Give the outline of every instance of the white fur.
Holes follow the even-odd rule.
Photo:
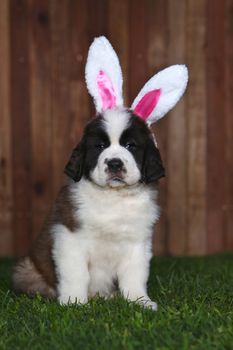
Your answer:
[[[104,114],[103,114],[105,126],[106,131],[110,139],[112,145],[113,144],[118,144],[119,142],[120,137],[123,131],[127,128],[129,121],[129,116],[128,111],[122,108],[114,108],[116,109],[106,110]]]
[[[86,82],[88,90],[90,94],[94,99],[96,110],[98,113],[102,113],[102,102],[97,86],[97,76],[100,70],[104,71],[105,73],[111,81],[115,91],[116,97],[116,106],[123,106],[122,89],[122,84],[123,82],[121,69],[118,58],[116,54],[108,40],[104,36],[100,36],[102,37],[95,38],[89,49],[87,61],[85,70]]]
[[[164,116],[179,100],[182,96],[186,88],[188,80],[188,71],[186,65],[173,65],[163,70],[156,74],[146,83],[137,96],[133,102],[131,109],[133,110],[144,95],[150,91],[157,89],[161,89],[161,95],[157,104],[155,108],[147,119],[147,123],[150,124],[155,122]]]
[[[80,224],[80,229],[73,233],[61,225],[55,225],[54,230],[54,245],[53,254],[59,279],[58,290],[60,303],[77,302],[85,303],[92,295],[110,296],[114,289],[112,284],[117,277],[120,289],[124,297],[138,302],[155,310],[157,305],[149,299],[146,289],[146,284],[149,272],[149,263],[151,256],[151,243],[152,227],[159,215],[159,211],[155,203],[157,192],[142,183],[134,186],[110,190],[105,187],[101,187],[87,180],[82,179],[79,183],[72,183],[71,195],[74,202],[77,206],[77,213]]]
[[[129,119],[128,113],[123,109],[117,109],[107,110],[103,115],[105,124],[105,128],[108,135],[110,139],[111,145],[100,154],[97,165],[90,175],[93,181],[100,186],[104,186],[108,185],[111,187],[119,187],[127,185],[134,185],[140,180],[141,176],[140,170],[139,170],[134,158],[130,152],[119,144],[119,140],[122,133],[127,127]],[[117,158],[121,159],[124,165],[125,170],[124,177],[122,182],[114,181],[109,178],[109,174],[107,170],[107,166],[106,162],[113,158]]]

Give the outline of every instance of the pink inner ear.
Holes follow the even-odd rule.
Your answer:
[[[112,108],[116,106],[116,95],[111,81],[107,75],[101,70],[100,70],[97,77],[97,85],[98,89],[102,102],[102,110],[104,111],[107,109]]]
[[[150,115],[156,106],[159,100],[161,93],[161,89],[157,89],[150,91],[143,96],[136,106],[133,111],[136,115],[140,117],[144,120],[146,120]]]

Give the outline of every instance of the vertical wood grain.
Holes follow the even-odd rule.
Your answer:
[[[129,105],[131,105],[134,99],[149,77],[148,75],[147,62],[147,54],[146,56],[148,41],[147,21],[146,12],[146,2],[138,0],[129,0],[130,9],[129,14],[129,62],[130,62],[128,78],[129,80]]]
[[[30,98],[29,75],[28,29],[28,2],[25,0],[18,1],[10,0],[10,24],[11,56],[11,114],[12,136],[12,171],[14,198],[14,224],[13,228],[15,237],[14,248],[17,255],[25,254],[28,250],[31,238],[31,150],[30,127]]]
[[[186,103],[186,98],[184,95],[181,100],[167,116],[168,120],[168,132],[167,136],[168,140],[167,181],[168,209],[168,247],[169,253],[177,255],[185,254],[187,241],[187,139],[186,130],[187,126]],[[168,60],[169,64],[186,63],[186,10],[187,2],[184,0],[177,1],[169,0],[169,25]]]
[[[225,218],[226,222],[226,234],[225,249],[233,251],[233,155],[232,157],[233,149],[233,0],[226,0],[225,17],[226,23],[225,30],[225,43],[226,47],[225,66],[226,88],[226,181],[226,205],[224,207],[226,214]]]
[[[128,77],[129,63],[129,42],[128,27],[129,5],[128,0],[120,0],[116,2],[115,0],[109,0],[108,23],[109,35],[109,39],[113,46],[116,51],[119,58],[123,74],[123,88],[124,102],[127,107],[129,105],[128,92]]]
[[[70,93],[69,88],[70,66],[71,61],[70,48],[71,29],[70,24],[71,15],[68,1],[64,0],[58,1],[52,0],[50,1],[51,25],[51,29],[52,61],[51,65],[52,103],[51,107],[52,117],[52,148],[53,170],[53,196],[56,197],[58,191],[63,181],[63,175],[64,167],[69,157],[72,146],[70,135],[72,120],[72,116],[70,112]]]
[[[70,152],[80,139],[83,133],[83,129],[87,122],[90,119],[89,98],[85,82],[85,67],[88,50],[88,9],[86,0],[74,1],[70,0],[70,12],[71,16],[70,23],[71,30],[70,57],[71,61],[70,66],[70,79],[69,83],[70,97],[70,109],[72,126],[70,124]]]
[[[52,131],[51,108],[51,56],[50,33],[50,20],[49,5],[46,0],[38,2],[30,0],[29,44],[30,62],[30,91],[31,111],[30,115],[31,119],[31,147],[32,169],[32,232],[34,237],[37,235],[51,205],[52,197]]]
[[[9,255],[13,255],[13,242],[12,219],[12,207],[13,201],[12,194],[13,196],[12,187],[12,169],[11,164],[12,160],[11,155],[11,129],[10,106],[10,44],[9,29],[10,23],[9,4],[9,0],[4,0],[0,2],[0,79],[0,104],[1,108],[0,119],[0,256]]]
[[[108,32],[108,17],[109,15],[108,0],[99,0],[97,1],[87,0],[87,4],[88,24],[88,29],[89,45],[92,42],[94,37],[97,37],[103,35],[107,36]]]
[[[205,84],[206,80],[205,48],[206,32],[206,0],[188,0],[187,5],[187,33],[186,38],[187,42],[186,49],[186,60],[189,70],[189,82],[187,92],[187,150],[188,154],[187,161],[188,172],[187,191],[188,222],[187,233],[187,242],[186,253],[192,255],[200,255],[206,253],[206,88]]]
[[[207,73],[207,86],[206,84],[208,104],[207,105],[207,248],[209,253],[213,253],[222,250],[224,246],[224,226],[225,222],[223,213],[225,198],[225,176],[226,172],[225,141],[225,110],[224,67],[225,52],[224,51],[224,27],[225,1],[211,0],[207,0],[207,59],[206,63]]]
[[[91,0],[87,0],[88,25],[88,46],[91,44],[94,38],[100,36],[104,35],[104,36],[108,37],[108,19],[109,13],[108,4],[108,0],[101,0],[95,1]],[[89,103],[90,113],[93,117],[95,114],[95,110],[93,101],[91,97],[89,95]]]
[[[147,0],[147,15],[148,37],[147,55],[148,63],[148,72],[150,77],[152,76],[160,70],[166,67],[167,63],[167,50],[168,32],[167,28],[168,22],[168,4],[167,0]],[[166,206],[167,202],[167,189],[166,185],[167,179],[160,179],[159,186],[159,202],[161,209],[161,215],[158,223],[155,228],[154,243],[154,250],[155,254],[160,255],[167,253],[167,210]],[[164,117],[161,121],[154,125],[153,130],[155,134],[161,154],[165,168],[167,163],[167,136],[168,118]]]

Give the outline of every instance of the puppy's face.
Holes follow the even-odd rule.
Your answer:
[[[82,176],[102,187],[119,187],[135,185],[140,182],[150,183],[157,180],[164,175],[164,170],[159,152],[154,143],[152,134],[146,124],[139,118],[128,111],[124,110],[115,109],[113,110],[108,110],[102,115],[90,122],[85,129],[83,137],[80,143],[74,150],[70,160],[66,167],[65,172],[76,181],[80,180]]]

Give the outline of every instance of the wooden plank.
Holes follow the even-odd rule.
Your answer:
[[[147,58],[148,60],[148,72],[150,77],[152,76],[167,65],[167,46],[168,32],[167,28],[168,22],[168,5],[167,0],[147,0],[147,14],[148,36]],[[161,255],[167,253],[167,188],[167,179],[160,179],[159,192],[159,201],[161,209],[161,216],[159,221],[155,228],[154,243],[154,251],[156,255]],[[168,119],[164,118],[153,127],[164,164],[166,169],[167,159],[167,137]]]
[[[25,254],[28,249],[30,241],[31,223],[31,200],[30,196],[31,190],[31,161],[30,124],[30,117],[29,102],[30,98],[29,87],[29,73],[28,50],[28,8],[26,0],[16,1],[10,0],[10,29],[11,51],[11,114],[12,136],[12,165],[14,200],[14,223],[15,245],[15,254],[20,255]]]
[[[206,69],[205,54],[206,26],[206,0],[188,0],[187,9],[187,32],[186,36],[187,40],[187,63],[189,70],[189,81],[187,95],[187,145],[188,155],[187,159],[188,171],[188,180],[187,207],[188,205],[187,249],[186,253],[190,255],[200,255],[206,253],[206,88],[205,84],[206,80],[205,73]]]
[[[11,161],[12,163],[11,154],[11,131],[10,108],[10,64],[9,19],[9,0],[4,0],[0,2],[0,82],[0,104],[1,108],[0,119],[0,256],[13,255],[13,243],[12,220],[12,174]]]
[[[108,24],[109,32],[108,37],[113,46],[116,51],[119,58],[123,74],[123,88],[124,102],[127,107],[129,105],[128,98],[128,81],[129,59],[129,53],[128,49],[129,45],[128,24],[128,20],[129,10],[128,1],[124,0],[114,1],[116,0],[109,0],[108,5],[109,6],[108,11]]]
[[[128,81],[129,59],[129,52],[128,48],[129,46],[128,23],[129,7],[128,0],[118,0],[117,2],[114,0],[109,0],[108,4],[109,6],[108,17],[109,39],[113,46],[116,51],[119,58],[123,74],[123,88],[124,102],[126,106],[129,106],[128,93]]]
[[[213,253],[222,250],[224,245],[224,219],[223,210],[225,198],[224,184],[226,171],[225,162],[225,118],[224,105],[225,101],[224,80],[224,31],[225,1],[211,0],[207,0],[207,60],[206,64],[207,70],[207,136],[208,140],[207,145],[207,209],[207,248],[209,253]]]
[[[147,66],[147,56],[146,54],[147,50],[148,34],[147,29],[146,6],[145,1],[135,0],[129,0],[129,60],[130,64],[129,69],[129,98],[130,106],[140,90],[148,79],[149,78]]]
[[[32,235],[35,237],[38,233],[51,205],[52,195],[52,161],[51,157],[52,133],[51,106],[51,79],[50,75],[51,63],[50,30],[50,23],[49,6],[48,1],[44,0],[37,2],[30,0],[29,3],[30,8],[29,37],[30,74],[31,127],[31,135],[32,181]]]
[[[226,88],[226,154],[226,164],[227,168],[226,173],[227,178],[226,189],[226,206],[223,207],[226,211],[226,234],[225,249],[233,251],[233,159],[232,155],[233,145],[233,97],[233,79],[232,81],[233,73],[233,0],[227,0],[225,9],[226,27],[225,37],[226,49],[225,66]]]
[[[85,72],[84,70],[86,62],[86,57],[88,50],[88,23],[89,19],[87,9],[88,11],[87,1],[83,0],[75,1],[70,0],[69,8],[70,14],[70,34],[71,38],[70,47],[71,61],[70,74],[70,78],[72,81],[76,81],[80,79],[85,79]]]
[[[108,0],[98,0],[100,1],[87,0],[88,25],[88,30],[89,43],[90,45],[93,40],[95,36],[96,37],[103,35],[107,36],[108,32]]]
[[[167,63],[167,57],[168,29],[168,0],[147,0],[147,10],[148,18],[147,16],[148,34],[148,46],[147,50],[148,54],[148,67],[150,75],[152,75],[156,72],[166,67]]]
[[[88,25],[88,48],[92,42],[94,38],[103,35],[107,37],[108,37],[108,0],[101,0],[95,1],[91,0],[87,0]],[[90,115],[93,116],[95,115],[95,110],[92,98],[90,97],[89,96],[89,101]]]
[[[62,0],[58,2],[55,0],[51,0],[50,4],[51,28],[52,61],[51,68],[52,102],[51,100],[52,122],[52,148],[53,170],[53,196],[56,197],[58,191],[63,181],[63,171],[71,150],[70,131],[73,124],[70,111],[70,103],[69,82],[71,61],[70,54],[70,20],[71,16],[69,8],[69,2],[65,0]]]
[[[168,244],[168,250],[170,254],[181,255],[186,252],[187,224],[187,145],[186,132],[187,118],[185,114],[186,106],[186,96],[176,106],[167,116],[168,120],[168,149],[167,172],[168,200],[167,206],[168,208],[168,227],[169,231]],[[168,54],[168,58],[169,64],[185,63],[186,43],[186,8],[187,2],[184,0],[177,1],[169,0],[169,31]]]
[[[70,130],[71,147],[70,150],[78,143],[83,133],[83,129],[89,119],[90,119],[89,98],[85,82],[85,67],[88,50],[88,23],[89,19],[88,14],[87,0],[81,0],[79,1],[70,1],[70,8],[71,18],[70,23],[71,29],[71,33],[70,56],[71,56],[70,79],[69,87],[70,93],[70,109],[72,124]]]

